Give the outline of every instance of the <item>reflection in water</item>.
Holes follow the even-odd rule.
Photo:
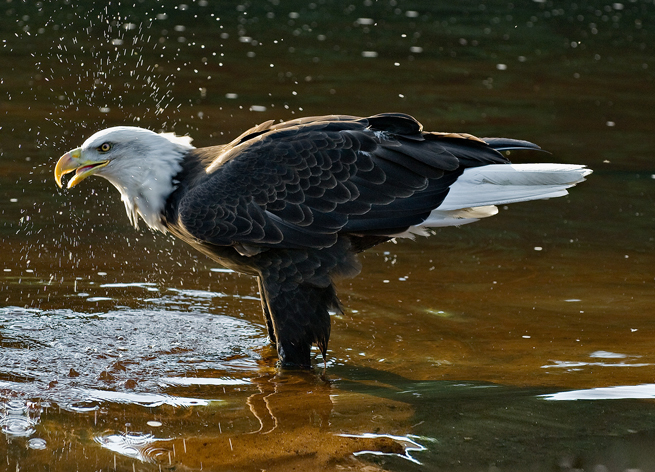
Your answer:
[[[380,456],[394,456],[409,460],[410,461],[419,465],[423,465],[410,454],[414,452],[426,451],[426,447],[413,440],[418,439],[433,441],[435,441],[429,438],[421,438],[410,435],[406,437],[398,436],[373,434],[371,433],[366,433],[359,435],[340,434],[340,436],[345,437],[368,439],[389,439],[395,442],[401,446],[403,450],[402,453],[387,451],[389,450],[379,450],[367,451],[369,450],[358,451],[353,454],[357,456],[369,454]]]
[[[642,385],[626,386],[602,387],[590,389],[567,391],[544,395],[541,396],[547,400],[609,400],[632,399],[651,399],[655,398],[655,384],[644,384]]]
[[[553,361],[553,364],[541,366],[545,369],[561,368],[570,371],[581,370],[581,368],[586,367],[644,367],[651,366],[654,364],[648,363],[632,363],[620,362],[616,363],[602,362],[587,362],[565,361]]]
[[[544,369],[564,369],[568,372],[582,371],[583,369],[593,367],[629,367],[633,368],[648,367],[655,365],[652,363],[628,362],[624,359],[629,358],[637,359],[642,357],[642,355],[631,355],[599,350],[589,354],[589,357],[595,359],[608,359],[605,361],[569,361],[551,360],[549,364],[540,367]]]

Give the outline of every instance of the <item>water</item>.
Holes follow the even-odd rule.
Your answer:
[[[192,2],[181,4],[4,3],[0,8],[0,408],[0,470],[399,470],[653,470],[655,342],[653,148],[655,4],[645,1],[618,3],[395,2]],[[569,162],[589,165],[595,172],[566,198],[508,206],[494,217],[468,226],[438,230],[432,238],[388,243],[362,254],[363,274],[338,286],[346,313],[334,316],[326,370],[319,355],[314,372],[277,371],[275,351],[268,346],[255,281],[224,270],[172,238],[129,227],[118,193],[101,179],[90,179],[71,191],[58,191],[51,175],[57,158],[99,129],[122,123],[192,135],[196,146],[224,143],[259,122],[333,113],[364,115],[386,111],[411,112],[430,130],[516,137],[536,142],[552,154],[513,153],[514,162]]]

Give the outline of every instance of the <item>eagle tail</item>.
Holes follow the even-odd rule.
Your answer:
[[[397,236],[398,237],[410,237],[427,234],[425,228],[434,227],[457,226],[477,221],[481,218],[492,216],[498,212],[496,205],[501,205],[519,202],[560,197],[568,193],[567,189],[583,181],[593,171],[582,165],[554,164],[493,164],[479,167],[467,168],[450,188],[446,197],[439,207],[432,211],[427,219],[422,223]]]
[[[592,171],[581,165],[557,164],[496,164],[466,169],[451,187],[447,196],[437,210],[444,211],[513,203],[533,200],[559,197],[568,194],[567,189],[583,181]]]

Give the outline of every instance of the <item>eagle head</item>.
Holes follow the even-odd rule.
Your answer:
[[[86,140],[81,146],[66,153],[57,162],[54,173],[57,184],[62,188],[62,176],[74,172],[74,176],[68,181],[67,188],[72,188],[88,177],[94,175],[105,178],[120,191],[130,221],[136,228],[139,214],[151,228],[163,230],[160,220],[160,214],[164,207],[166,199],[175,188],[174,177],[181,169],[181,162],[186,152],[193,148],[190,137],[186,136],[181,137],[170,133],[159,134],[143,128],[127,126],[118,126],[99,131]]]

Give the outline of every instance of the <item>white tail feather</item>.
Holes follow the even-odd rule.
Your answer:
[[[428,218],[421,224],[410,228],[395,237],[408,237],[412,238],[416,235],[428,235],[426,228],[433,227],[456,226],[471,223],[483,218],[495,215],[498,211],[495,205],[559,197],[568,194],[567,189],[583,181],[592,171],[581,165],[553,164],[496,164],[466,169],[451,187],[447,196],[440,206],[431,212]]]
[[[466,169],[452,186],[444,202],[439,206],[438,210],[452,210],[473,207],[504,204],[541,199],[559,197],[567,194],[566,189],[573,186],[582,181],[592,171],[580,165],[552,164],[498,164]]]

